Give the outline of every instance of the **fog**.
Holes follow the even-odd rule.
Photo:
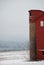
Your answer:
[[[7,41],[29,41],[29,15],[28,11],[32,9],[35,9],[44,10],[44,0],[39,1],[41,0],[0,0],[0,40]]]

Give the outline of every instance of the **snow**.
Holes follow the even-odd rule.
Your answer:
[[[12,51],[8,52],[0,52],[0,65],[23,65],[21,64],[26,65],[44,65],[44,61],[29,61],[29,51]]]
[[[1,61],[0,64],[1,65],[23,65],[21,64],[26,65],[44,65],[44,61],[38,61],[30,62],[32,61],[28,62],[23,62],[16,60],[3,60],[5,61]]]
[[[10,51],[8,52],[0,52],[0,60],[16,60],[14,61],[18,60],[19,62],[19,60],[24,61],[25,59],[25,61],[29,60],[29,51]]]

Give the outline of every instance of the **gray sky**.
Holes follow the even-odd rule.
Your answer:
[[[0,0],[0,40],[8,40],[6,41],[10,40],[15,41],[13,40],[21,41],[19,40],[24,41],[29,40],[29,17],[28,10],[35,9],[37,9],[44,10],[44,0]]]

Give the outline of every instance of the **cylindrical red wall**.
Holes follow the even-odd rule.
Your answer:
[[[29,27],[30,35],[30,60],[37,60],[37,50],[36,52],[37,48],[37,44],[40,44],[36,42],[36,38],[37,40],[36,36],[37,32],[36,34],[36,29],[37,25],[36,27],[36,22],[39,23],[37,22],[39,18],[43,15],[43,12],[39,10],[30,10],[29,13],[29,21],[30,27],[29,25],[30,29]]]

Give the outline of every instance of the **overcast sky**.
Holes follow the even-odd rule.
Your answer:
[[[29,15],[28,11],[32,9],[35,9],[44,10],[44,0],[0,0],[0,40],[4,40],[7,41],[9,40],[16,41],[14,40],[21,41],[19,40],[24,41],[29,40]]]

